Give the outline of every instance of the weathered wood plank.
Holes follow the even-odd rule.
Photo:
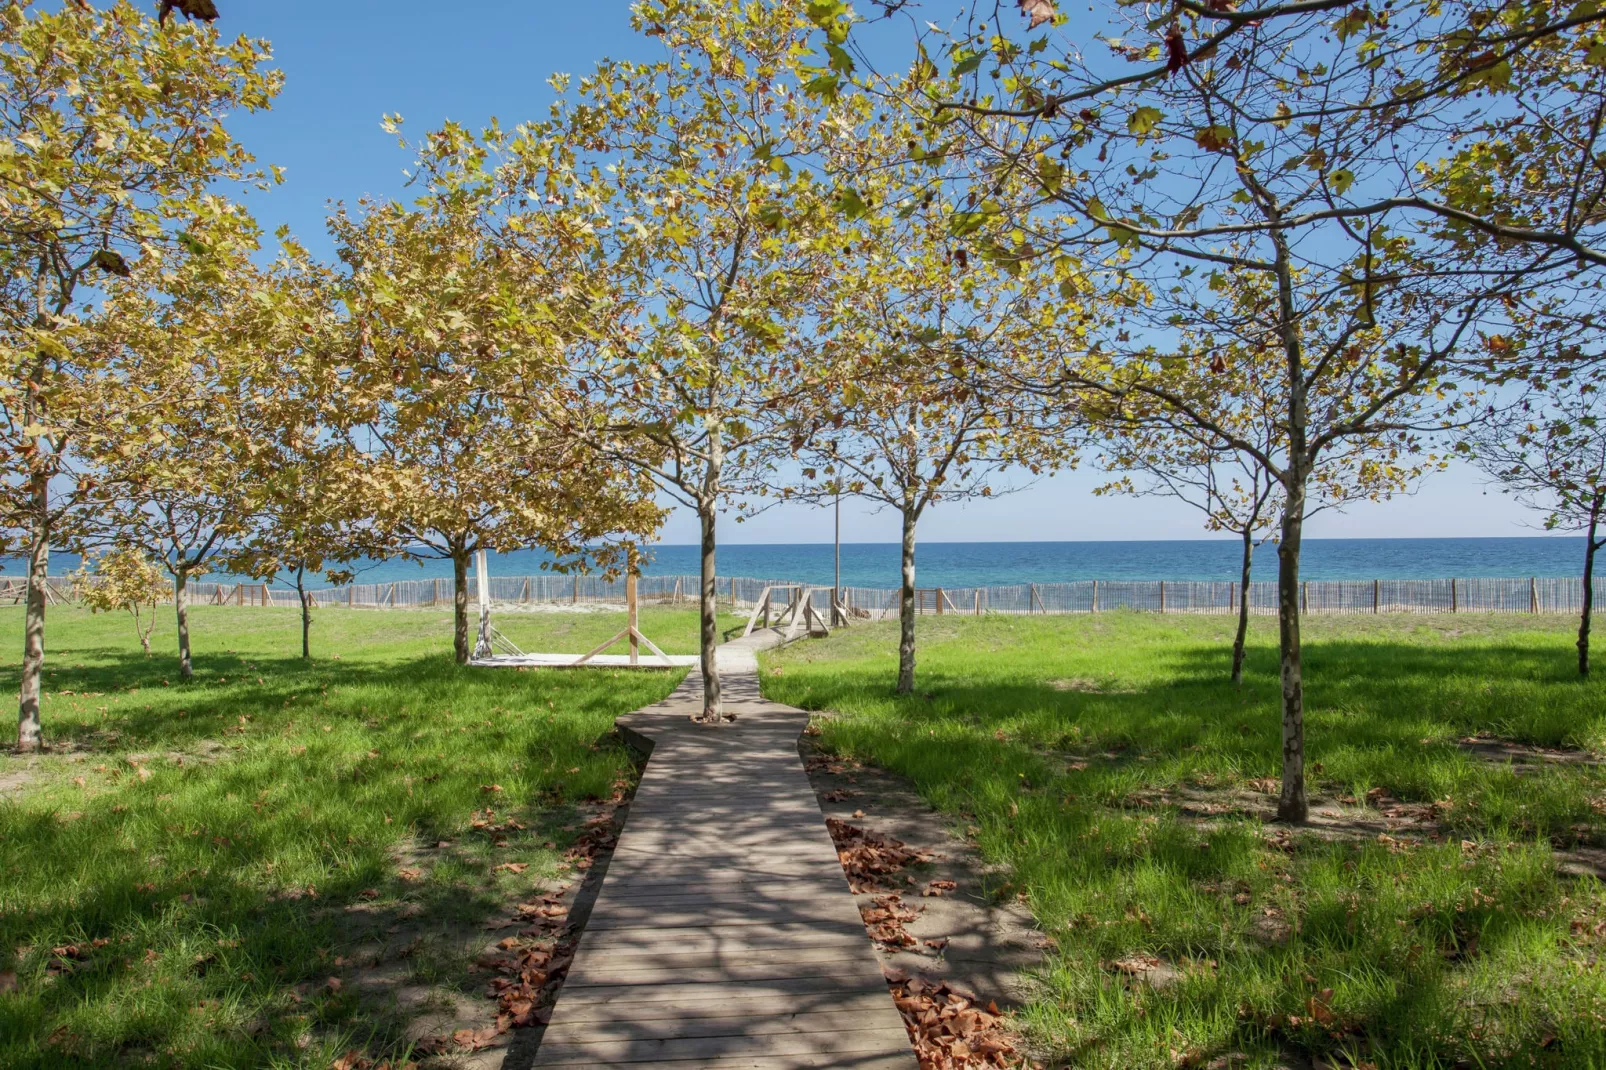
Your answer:
[[[778,1032],[721,1036],[610,1037],[584,1042],[561,1042],[550,1046],[543,1039],[542,1048],[549,1058],[560,1061],[590,1059],[593,1065],[615,1065],[635,1062],[714,1059],[733,1056],[779,1055],[874,1052],[881,1055],[897,1044],[908,1045],[907,1035],[901,1024],[895,1030],[842,1028],[840,1021],[835,1031],[800,1033]]]
[[[810,1067],[916,1068],[905,1029],[880,972],[796,748],[807,715],[765,702],[759,697],[751,640],[721,648],[731,726],[694,725],[686,715],[700,709],[700,679],[694,675],[671,699],[620,721],[628,735],[653,750],[536,1059],[537,1067],[805,1068]]]
[[[857,992],[842,993],[837,987],[817,992],[796,992],[784,994],[732,995],[726,992],[716,996],[691,997],[679,996],[655,1000],[589,1002],[582,998],[566,1004],[563,1028],[589,1032],[595,1022],[616,1022],[647,1023],[668,1019],[673,1023],[684,1022],[688,1030],[702,1028],[696,1023],[704,1019],[733,1019],[741,1021],[785,1023],[801,1015],[826,1014],[840,1018],[879,1011],[884,997],[880,985]]]

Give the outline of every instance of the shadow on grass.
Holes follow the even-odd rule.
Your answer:
[[[431,655],[384,665],[213,655],[196,681],[162,687],[165,666],[120,652],[79,650],[84,668],[58,664],[48,685],[47,734],[76,751],[40,797],[0,804],[0,974],[16,973],[15,991],[0,982],[0,1066],[327,1066],[347,1047],[365,1048],[374,1058],[403,1058],[422,1018],[450,1018],[455,993],[484,1003],[470,965],[485,920],[530,894],[531,885],[581,833],[578,805],[607,798],[632,778],[637,761],[610,727],[615,716],[668,693],[679,674],[470,670]],[[218,740],[229,748],[218,760],[193,758],[195,747]],[[87,710],[63,711],[65,692],[90,693]],[[138,767],[111,758],[155,750]],[[104,723],[95,710],[118,698]]]
[[[577,689],[562,677],[588,682],[618,679],[618,670],[488,670],[456,665],[449,657],[427,656],[383,664],[256,657],[231,654],[209,655],[205,669],[186,682],[153,660],[114,649],[79,649],[74,654],[97,657],[99,664],[55,668],[48,677],[43,715],[47,749],[117,752],[147,745],[181,750],[200,741],[226,740],[241,727],[240,717],[280,724],[328,707],[337,713],[365,712],[362,705],[401,700],[411,709],[449,708],[455,703],[498,704],[531,706],[552,693],[575,699]],[[592,714],[615,708],[599,685],[565,712]],[[109,725],[88,718],[81,707],[103,704],[108,697],[120,700],[121,707]],[[670,679],[684,670],[636,670],[639,677]],[[13,684],[15,672],[0,674],[0,689]],[[78,700],[79,710],[64,711],[64,699]]]
[[[1601,837],[1598,806],[1606,781],[1597,768],[1547,768],[1537,777],[1468,754],[1456,741],[1479,731],[1544,745],[1598,744],[1606,714],[1597,685],[1577,681],[1563,647],[1502,641],[1320,640],[1307,644],[1309,758],[1316,793],[1366,792],[1368,785],[1443,808],[1440,822],[1409,843],[1390,836],[1338,843],[1236,816],[1199,820],[1132,799],[1175,786],[1233,787],[1280,772],[1280,716],[1276,650],[1254,647],[1242,690],[1226,681],[1228,651],[1189,635],[1142,635],[1145,621],[1077,645],[1076,628],[1065,627],[1065,647],[1001,649],[985,623],[924,646],[915,697],[894,697],[888,637],[866,637],[842,661],[798,651],[779,656],[763,683],[771,699],[836,714],[821,725],[826,748],[903,774],[1008,872],[1004,893],[1024,895],[1056,940],[1044,997],[1026,1011],[1041,1040],[1069,1065],[1208,1065],[1213,1058],[1264,1066],[1291,1055],[1405,1068],[1469,1065],[1591,1066],[1606,1063],[1606,1031],[1575,1008],[1606,1006],[1606,984],[1595,962],[1606,928],[1606,903],[1596,883],[1560,877],[1544,837]]]

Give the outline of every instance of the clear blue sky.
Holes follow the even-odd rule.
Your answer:
[[[286,168],[286,185],[251,199],[251,207],[269,230],[285,222],[316,251],[330,252],[322,227],[327,201],[374,195],[403,196],[407,156],[378,126],[383,113],[400,113],[416,135],[448,118],[476,127],[495,115],[507,126],[543,113],[551,96],[545,81],[555,71],[583,74],[601,57],[653,57],[657,47],[629,32],[627,0],[483,0],[475,5],[420,0],[218,0],[223,31],[267,37],[286,76],[286,89],[272,113],[235,120],[232,127],[262,160]],[[1094,498],[1090,490],[1103,480],[1094,472],[1077,472],[989,502],[938,509],[923,524],[922,537],[935,541],[1201,538],[1197,515],[1184,506],[1161,499]],[[1314,518],[1309,534],[1320,537],[1434,537],[1533,534],[1538,519],[1485,485],[1477,472],[1462,467],[1426,481],[1415,496]],[[829,510],[798,509],[773,512],[748,523],[723,525],[726,542],[828,542],[832,535]],[[864,542],[897,541],[896,517],[844,507],[844,539]],[[693,518],[676,516],[663,535],[667,543],[695,542]]]

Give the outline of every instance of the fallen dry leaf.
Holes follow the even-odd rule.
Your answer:
[[[1018,0],[1018,5],[1021,11],[1022,15],[1030,19],[1029,29],[1035,29],[1044,24],[1052,22],[1055,15],[1055,9],[1052,0]]]

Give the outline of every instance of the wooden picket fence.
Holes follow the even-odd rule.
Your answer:
[[[921,615],[1050,614],[1089,614],[1121,610],[1164,613],[1231,614],[1239,611],[1240,586],[1227,581],[1090,581],[955,588],[922,588],[916,591],[916,609]],[[1517,579],[1310,581],[1301,585],[1302,612],[1313,615],[1484,613],[1513,614],[1573,614],[1582,608],[1582,581],[1575,577],[1533,577]],[[498,606],[625,603],[625,579],[546,574],[490,578],[490,599]],[[373,609],[448,608],[453,602],[453,583],[448,577],[341,586],[311,591],[315,606]],[[190,583],[191,604],[293,608],[299,605],[295,589],[261,583]],[[796,592],[832,591],[830,587],[778,580],[720,576],[715,585],[720,602],[735,608],[750,608],[766,596],[780,606]],[[835,599],[853,619],[882,619],[897,615],[900,593],[897,588],[844,587]],[[639,598],[645,602],[688,605],[696,602],[700,578],[689,575],[639,576]],[[1277,613],[1277,583],[1265,580],[1249,585],[1249,609],[1255,616]],[[26,597],[26,580],[0,577],[0,606],[21,604]],[[69,581],[52,578],[47,588],[51,602],[71,602],[73,595]],[[1606,579],[1595,581],[1595,599],[1606,606]],[[477,582],[469,577],[468,600],[478,602]],[[819,605],[833,604],[827,596],[816,596]]]

